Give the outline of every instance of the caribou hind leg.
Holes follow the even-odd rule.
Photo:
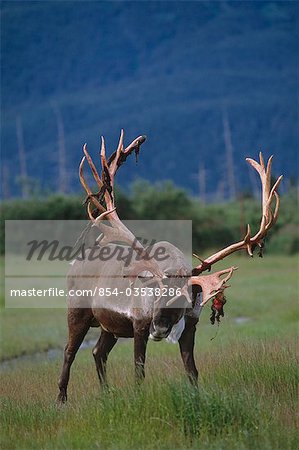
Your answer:
[[[149,334],[149,329],[148,327],[138,326],[135,322],[134,327],[134,349],[135,371],[135,379],[138,384],[145,378],[145,372],[144,365],[145,367],[146,350]]]
[[[113,334],[106,331],[102,329],[100,337],[98,341],[93,350],[93,354],[96,366],[97,371],[101,385],[106,385],[106,364],[108,356],[110,352],[116,343],[117,339]]]
[[[192,384],[197,385],[198,377],[198,371],[195,364],[194,355],[194,346],[196,327],[198,320],[193,318],[188,317],[186,320],[186,325],[184,330],[179,340],[179,343],[181,355],[186,372],[189,379]]]
[[[70,369],[73,362],[75,358],[77,352],[88,330],[89,330],[92,318],[91,310],[79,309],[72,309],[68,311],[68,322],[69,332],[68,341],[64,351],[64,360],[61,374],[59,380],[58,384],[60,392],[59,392],[57,400],[60,403],[65,403],[67,400],[67,388],[69,380],[70,374]]]

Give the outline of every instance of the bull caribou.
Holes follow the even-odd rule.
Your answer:
[[[86,334],[90,327],[100,327],[101,331],[99,339],[93,350],[93,354],[100,383],[106,384],[106,362],[110,352],[120,337],[134,338],[134,354],[136,379],[140,381],[145,377],[144,366],[148,338],[158,341],[168,337],[178,342],[182,359],[187,375],[191,382],[196,384],[198,375],[194,357],[194,346],[196,327],[202,307],[212,298],[216,309],[222,310],[224,296],[223,292],[228,287],[227,282],[237,268],[233,267],[210,274],[203,275],[203,271],[210,270],[215,263],[240,250],[246,250],[251,257],[255,248],[259,246],[259,254],[262,255],[265,235],[277,220],[280,202],[277,189],[283,176],[280,176],[271,188],[271,171],[272,155],[266,166],[260,152],[260,163],[248,157],[247,162],[257,171],[260,177],[262,189],[262,216],[258,232],[252,237],[249,224],[245,237],[203,260],[193,254],[201,262],[193,269],[180,249],[168,242],[159,242],[146,248],[123,223],[117,215],[114,191],[114,181],[117,170],[134,151],[137,158],[141,144],[146,140],[145,136],[140,136],[124,149],[122,130],[116,151],[107,160],[104,140],[102,136],[100,157],[102,171],[100,176],[85,144],[83,148],[84,155],[79,168],[80,181],[87,194],[87,212],[92,225],[99,228],[100,234],[94,249],[87,250],[85,257],[75,260],[69,271],[67,279],[68,289],[89,288],[96,293],[83,302],[81,298],[69,298],[68,315],[68,341],[64,351],[64,360],[59,383],[58,402],[66,402],[70,370],[76,354]],[[118,298],[114,296],[99,296],[95,287],[114,289],[119,285],[130,287],[148,288],[155,286],[159,288],[155,295],[143,295],[137,305],[131,295]],[[125,248],[133,250],[136,258],[131,261],[129,268],[125,268],[124,260],[116,257],[115,247],[121,244]],[[88,259],[88,251],[101,251],[104,247],[110,251],[112,256],[108,261],[100,263],[97,258]],[[98,193],[93,193],[84,175],[83,168],[86,160],[99,189]],[[159,245],[163,247],[169,257],[160,261],[157,257],[149,257]],[[161,291],[165,286],[168,290],[168,295],[162,296]],[[275,203],[274,212],[271,203]]]

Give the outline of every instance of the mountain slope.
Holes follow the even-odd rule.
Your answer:
[[[18,173],[19,161],[16,134],[16,116],[20,117],[23,128],[28,172],[31,177],[40,178],[43,184],[56,190],[58,172],[57,127],[54,105],[59,108],[63,120],[68,166],[68,190],[78,190],[77,169],[83,143],[88,142],[91,151],[96,155],[100,134],[106,134],[108,147],[112,150],[116,144],[120,127],[125,128],[127,141],[139,134],[147,134],[149,138],[143,149],[137,171],[133,160],[119,174],[118,182],[124,186],[138,176],[153,181],[168,178],[198,194],[198,167],[206,166],[207,192],[213,193],[227,185],[226,155],[223,134],[223,119],[227,113],[232,138],[237,186],[245,188],[250,182],[244,157],[248,155],[256,156],[260,148],[267,154],[275,153],[275,170],[289,177],[296,175],[298,109],[297,6],[294,2],[39,2],[4,2],[2,6],[2,138],[3,160],[11,175]],[[13,192],[19,192],[14,179]]]

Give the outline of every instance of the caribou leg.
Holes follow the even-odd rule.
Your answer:
[[[180,351],[184,366],[189,379],[192,384],[197,385],[198,377],[198,371],[195,364],[194,355],[194,346],[196,327],[198,320],[193,318],[186,317],[186,325],[184,330],[179,340]]]
[[[93,354],[99,379],[102,385],[106,384],[106,364],[108,356],[110,352],[116,343],[117,339],[113,334],[106,331],[102,329],[100,337],[98,341],[93,350]]]
[[[145,376],[145,372],[144,368],[146,355],[146,350],[149,334],[149,328],[144,329],[144,328],[139,329],[134,327],[134,350],[135,372],[135,378],[137,383],[139,383],[143,380]]]
[[[86,310],[80,309],[73,309],[68,312],[68,319],[69,335],[67,344],[64,351],[64,360],[61,374],[59,380],[58,384],[60,392],[59,392],[57,400],[60,403],[65,403],[67,400],[67,388],[69,380],[70,374],[70,369],[73,362],[75,358],[77,352],[88,330],[89,330],[92,317],[90,313],[86,314]]]

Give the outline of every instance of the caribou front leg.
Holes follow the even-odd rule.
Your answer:
[[[70,374],[70,369],[73,362],[75,358],[77,352],[86,334],[90,327],[91,317],[89,310],[86,310],[78,308],[80,309],[70,309],[68,312],[68,319],[69,335],[67,344],[64,351],[64,360],[61,374],[59,380],[58,384],[59,388],[59,392],[57,400],[60,403],[65,403],[67,400],[67,388],[69,380]]]
[[[117,339],[113,334],[106,331],[102,329],[101,335],[98,341],[93,350],[93,354],[95,361],[97,371],[101,385],[106,385],[106,364],[108,356],[110,352],[116,343]]]
[[[179,340],[180,351],[184,366],[189,379],[192,384],[197,385],[198,377],[198,371],[195,364],[194,355],[194,346],[196,327],[198,320],[197,318],[186,317],[186,323],[185,328]]]
[[[134,326],[134,349],[135,371],[135,378],[137,383],[139,383],[143,380],[145,376],[145,372],[144,368],[146,355],[146,350],[149,334],[149,330],[142,327]]]

